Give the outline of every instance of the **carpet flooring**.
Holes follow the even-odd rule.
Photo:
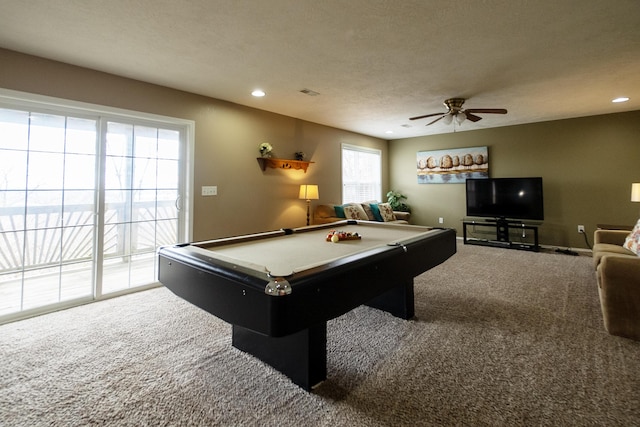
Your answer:
[[[173,295],[163,287],[0,326],[0,426],[70,426],[93,425],[144,426],[406,426],[459,425],[490,426],[537,426],[578,425],[627,426],[640,424],[640,342],[608,335],[603,328],[591,258],[460,245],[457,254],[443,264],[415,278],[416,319],[406,321],[369,307],[360,307],[328,323],[328,379],[308,394],[274,369],[231,347],[231,326]]]

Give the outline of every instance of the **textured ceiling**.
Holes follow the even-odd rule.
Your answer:
[[[610,113],[640,109],[640,0],[482,0],[471,1],[389,0],[125,0],[96,1],[78,0],[0,0],[0,47],[120,75],[386,139],[392,139]],[[508,115],[484,114],[478,123],[424,125],[431,120],[409,121],[409,117],[446,110],[441,102],[450,97],[467,97],[466,108],[507,108]],[[622,95],[632,98],[628,103],[612,104],[611,99]],[[263,89],[268,95],[257,99],[249,94],[255,88]],[[321,94],[313,97],[299,92],[308,88]]]

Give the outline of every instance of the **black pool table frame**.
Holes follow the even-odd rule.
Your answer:
[[[286,290],[273,294],[274,284],[279,290],[282,284],[266,273],[208,256],[190,244],[163,247],[158,250],[159,262],[159,280],[175,294],[232,325],[232,345],[264,361],[289,377],[294,383],[307,390],[326,379],[326,342],[327,322],[363,304],[383,310],[403,319],[414,318],[413,278],[445,261],[456,252],[455,231],[451,229],[435,229],[424,237],[407,239],[393,245],[378,247],[285,277]],[[253,238],[272,238],[309,229],[340,227],[334,223],[330,225],[307,227],[263,233]],[[344,224],[358,224],[354,220]],[[271,286],[272,292],[265,292]]]

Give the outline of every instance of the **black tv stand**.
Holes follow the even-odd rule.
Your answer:
[[[468,220],[463,220],[463,240],[464,244],[471,244],[487,246],[500,247],[512,249],[526,250],[538,252],[540,250],[538,236],[538,225],[534,224],[528,224],[518,221],[501,218],[489,219],[484,221]],[[479,227],[487,227],[495,229],[495,239],[491,238],[483,239],[468,236],[468,226]],[[533,242],[515,241],[511,240],[511,233],[517,231],[522,233],[524,239],[528,230],[533,230]]]

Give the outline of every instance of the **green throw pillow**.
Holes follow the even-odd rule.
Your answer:
[[[371,204],[369,205],[376,221],[383,222],[384,220],[380,212],[378,204]]]
[[[341,218],[345,218],[346,220],[346,216],[344,211],[344,207],[339,205],[335,205],[334,208],[336,215],[336,217]]]

